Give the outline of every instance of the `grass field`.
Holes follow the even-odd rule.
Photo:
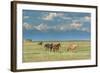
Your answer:
[[[58,52],[54,52],[46,51],[45,47],[44,49],[44,44],[47,43],[52,43],[50,42],[45,41],[44,40],[43,45],[38,45],[39,42],[34,41],[36,42],[30,41],[24,41],[23,44],[23,62],[32,62],[47,61],[54,61],[69,60],[77,60],[90,59],[91,58],[90,53],[91,49],[90,48],[90,41],[62,41],[60,42],[61,44],[60,50]],[[72,52],[73,51],[67,51],[67,48],[70,43],[77,43],[79,45],[76,50]]]

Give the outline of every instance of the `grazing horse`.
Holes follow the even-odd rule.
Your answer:
[[[70,44],[67,49],[67,51],[71,51],[75,50],[78,46],[77,44]]]
[[[44,45],[45,48],[51,51],[52,51],[53,43],[50,44],[48,43]]]
[[[59,43],[55,44],[53,44],[52,50],[54,51],[52,52],[56,52],[60,50],[59,49],[61,46],[61,44]]]

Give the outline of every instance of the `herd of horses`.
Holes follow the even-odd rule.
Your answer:
[[[48,50],[52,52],[56,52],[60,50],[61,46],[61,43],[45,43],[44,45],[44,49],[45,47],[47,51]],[[70,43],[72,44],[69,44],[67,48],[66,47],[67,51],[72,51],[77,49],[78,47],[78,45],[74,43]],[[39,42],[38,45],[43,45],[43,42]]]

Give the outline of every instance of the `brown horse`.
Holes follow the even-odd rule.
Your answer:
[[[59,43],[55,44],[53,44],[52,51],[55,52],[59,51],[59,50],[61,46],[61,44]]]
[[[45,50],[47,50],[55,52],[59,51],[59,49],[61,45],[60,43],[52,44],[54,43],[48,43],[43,46],[47,49]]]

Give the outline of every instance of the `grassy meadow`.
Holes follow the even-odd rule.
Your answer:
[[[23,41],[23,62],[33,62],[48,61],[55,61],[70,60],[79,60],[90,59],[91,58],[90,53],[91,53],[90,50],[91,52],[90,41],[85,41],[79,40],[81,41],[59,41],[59,42],[61,45],[60,50],[56,52],[51,52],[46,50],[46,48],[44,48],[44,44],[54,42],[52,43],[57,43],[52,41],[50,42],[44,41],[42,45],[38,45],[39,41]],[[76,50],[72,51],[67,51],[67,47],[70,46],[68,45],[72,43],[74,43],[78,44],[78,46]]]

